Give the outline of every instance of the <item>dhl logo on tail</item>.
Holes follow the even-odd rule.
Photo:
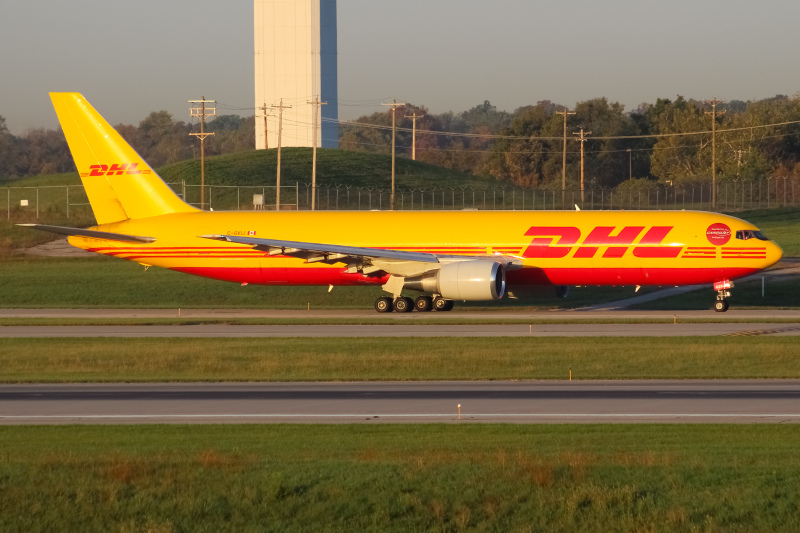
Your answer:
[[[109,165],[101,164],[90,165],[91,172],[85,173],[80,173],[81,177],[94,176],[110,176],[127,174],[128,175],[150,174],[152,170],[146,169],[138,169],[138,163],[131,163],[129,164],[123,163]]]

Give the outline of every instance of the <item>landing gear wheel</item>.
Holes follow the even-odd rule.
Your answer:
[[[447,300],[440,297],[436,297],[433,301],[433,308],[437,311],[448,311],[452,310],[454,306],[454,302],[451,300]]]
[[[725,312],[729,309],[729,305],[728,301],[724,300],[717,300],[715,303],[714,307],[716,312]]]
[[[394,302],[394,308],[395,312],[402,313],[407,313],[413,311],[414,305],[414,301],[407,297],[398,297]]]
[[[385,297],[380,297],[376,299],[374,306],[376,311],[380,313],[385,313],[392,312],[394,307],[391,298]]]
[[[423,312],[427,312],[433,310],[432,299],[430,296],[420,296],[416,298],[414,306],[417,311]]]

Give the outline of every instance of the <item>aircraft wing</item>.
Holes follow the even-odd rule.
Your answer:
[[[516,267],[517,258],[499,255],[473,256],[444,256],[428,253],[403,251],[379,248],[345,246],[341,245],[278,240],[240,236],[216,235],[201,235],[202,238],[224,241],[247,245],[266,252],[270,255],[282,255],[305,259],[307,263],[319,262],[329,264],[343,263],[348,265],[347,272],[358,272],[367,275],[383,272],[397,276],[407,276],[438,269],[441,263],[479,259],[500,262],[511,268]]]
[[[132,235],[76,228],[37,224],[16,224],[19,226],[60,234],[71,236],[78,236],[126,242],[130,242],[151,243],[157,240],[153,237]]]
[[[351,264],[357,267],[363,267],[356,270],[370,270],[374,262],[392,262],[439,263],[437,256],[429,253],[411,252],[377,248],[357,247],[329,244],[290,241],[239,236],[217,235],[203,235],[202,238],[225,241],[241,244],[248,245],[255,249],[264,251],[271,255],[283,255],[305,259],[307,263],[318,262],[329,264],[342,263]],[[386,270],[383,268],[374,268],[373,271]]]

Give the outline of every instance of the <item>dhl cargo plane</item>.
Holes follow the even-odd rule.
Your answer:
[[[783,252],[754,226],[734,217],[707,212],[665,211],[416,212],[412,211],[355,212],[206,212],[185,204],[79,93],[51,93],[51,97],[98,224],[89,229],[34,225],[28,226],[67,235],[71,245],[90,251],[199,276],[247,284],[288,285],[375,285],[389,294],[374,301],[377,312],[448,311],[455,301],[497,300],[539,284],[560,287],[594,285],[628,286],[710,284],[717,291],[715,310],[726,311],[734,279],[750,275],[779,261]],[[401,290],[421,293],[415,300],[401,295]]]

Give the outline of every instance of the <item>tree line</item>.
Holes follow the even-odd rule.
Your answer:
[[[0,116],[0,179],[5,179],[74,171],[75,167],[62,130],[32,129],[19,136],[9,133],[4,116]],[[199,141],[188,134],[198,129],[193,124],[175,120],[167,111],[151,112],[138,126],[120,124],[113,126],[149,164],[155,168],[168,164],[199,157]],[[205,143],[206,155],[217,155],[252,150],[255,144],[254,117],[242,117],[235,115],[222,115],[206,123],[206,131],[214,132],[213,136],[207,137]]]
[[[568,189],[577,187],[580,179],[580,144],[574,134],[581,128],[590,133],[584,145],[584,164],[587,187],[615,187],[633,177],[677,185],[711,180],[712,168],[712,134],[684,135],[712,130],[711,104],[678,96],[674,99],[660,99],[627,112],[623,105],[600,97],[572,105],[567,116],[566,176]],[[425,106],[407,105],[397,107],[397,153],[403,157],[412,157],[412,115],[421,116],[416,123],[416,160],[477,175],[487,175],[522,186],[559,189],[562,177],[564,106],[547,100],[506,113],[487,101],[463,112],[430,113]],[[716,166],[718,179],[755,179],[771,176],[800,176],[800,96],[780,96],[756,101],[733,101],[717,106]],[[60,130],[32,129],[20,136],[11,135],[0,115],[0,179],[71,171],[75,169],[64,138]],[[121,124],[114,127],[154,167],[198,157],[199,142],[189,135],[197,126],[174,119],[167,111],[153,112],[136,126]],[[340,125],[340,149],[390,154],[392,111],[380,111]],[[216,133],[205,141],[207,156],[254,149],[254,116],[224,115],[207,122],[206,129]]]
[[[659,99],[653,104],[643,104],[626,113],[623,105],[599,97],[570,106],[567,117],[566,178],[568,188],[580,187],[580,144],[576,135],[581,127],[588,133],[584,156],[586,186],[615,187],[631,178],[644,178],[674,185],[711,181],[712,171],[712,137],[710,133],[699,135],[679,135],[712,130],[711,104],[678,96],[675,100]],[[488,175],[522,186],[560,189],[562,183],[564,118],[566,106],[548,101],[521,107],[510,113],[498,110],[488,101],[461,113],[430,114],[425,107],[408,105],[397,109],[398,153],[411,157],[412,114],[425,116],[417,120],[416,159],[469,173]],[[717,106],[716,165],[718,179],[755,179],[772,176],[800,176],[800,95],[794,97],[778,96],[758,101],[734,101]],[[366,116],[341,127],[340,147],[346,149],[391,152],[391,112],[381,112]],[[788,122],[793,123],[780,126],[760,127]],[[443,133],[469,134],[463,136]]]

